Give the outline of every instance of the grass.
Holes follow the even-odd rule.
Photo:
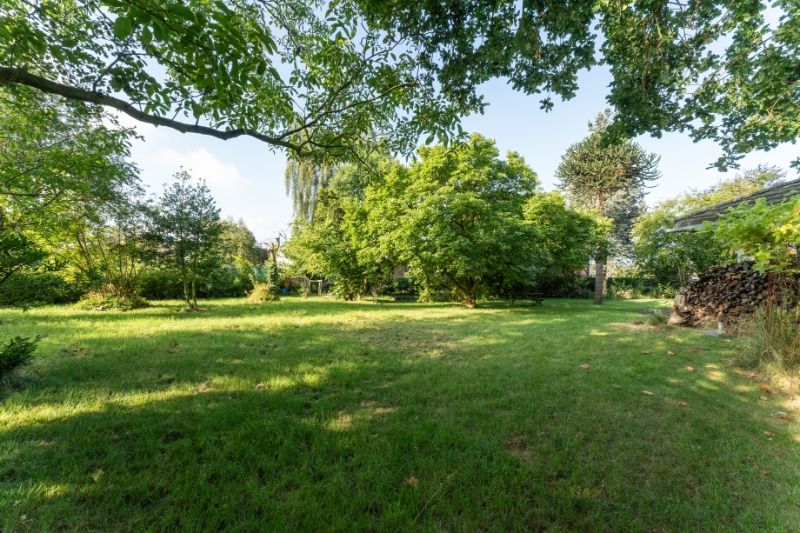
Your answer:
[[[36,362],[20,384],[5,391],[0,404],[0,528],[11,530],[389,530],[416,528],[428,530],[795,530],[800,522],[800,424],[773,416],[794,406],[777,394],[762,402],[758,384],[727,364],[737,354],[738,344],[695,331],[650,327],[641,311],[659,304],[652,301],[609,302],[600,308],[583,301],[546,301],[542,307],[490,307],[469,311],[450,305],[348,303],[285,298],[274,304],[249,304],[241,300],[212,301],[199,313],[177,313],[175,303],[129,312],[90,312],[60,307],[0,312],[0,336],[43,334]]]

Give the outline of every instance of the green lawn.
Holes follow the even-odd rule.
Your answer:
[[[773,413],[792,409],[788,399],[776,395],[763,402],[757,383],[729,366],[737,344],[694,331],[648,327],[639,311],[660,305],[656,301],[610,302],[599,308],[585,301],[546,301],[542,307],[490,307],[469,311],[454,305],[348,303],[287,298],[276,304],[251,305],[241,300],[210,301],[202,313],[177,313],[175,303],[127,313],[84,312],[62,307],[0,312],[0,340],[16,334],[44,334],[36,362],[19,385],[4,391],[0,405],[0,526],[5,530],[219,530],[421,529],[432,530],[795,530],[800,526],[800,423],[777,419]]]

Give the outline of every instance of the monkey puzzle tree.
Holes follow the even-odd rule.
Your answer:
[[[556,175],[561,181],[561,185],[575,201],[603,216],[611,198],[622,192],[636,191],[660,176],[657,166],[659,158],[654,154],[649,154],[638,144],[629,140],[610,140],[604,134],[611,115],[607,112],[599,115],[590,126],[590,135],[582,141],[569,147],[556,171]],[[602,304],[604,297],[608,249],[600,249],[595,256],[596,273],[595,290],[595,303]]]

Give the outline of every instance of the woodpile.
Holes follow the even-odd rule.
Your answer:
[[[767,302],[771,294],[773,302],[785,299],[781,296],[786,293],[787,283],[785,278],[781,278],[781,283],[776,283],[776,275],[771,275],[753,270],[751,262],[741,262],[735,264],[714,266],[682,288],[674,301],[670,318],[670,324],[694,326],[699,324],[721,322],[729,324],[744,316],[752,313]],[[789,292],[796,295],[797,282],[792,280],[791,285],[794,290]]]

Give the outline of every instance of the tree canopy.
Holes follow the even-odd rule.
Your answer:
[[[468,2],[460,0],[357,0],[371,24],[386,29],[392,35],[405,35],[418,46],[420,64],[433,73],[447,95],[470,106],[482,104],[478,86],[492,77],[506,77],[514,88],[525,93],[541,95],[541,108],[552,108],[554,98],[572,99],[579,87],[578,75],[582,70],[605,65],[612,75],[607,102],[616,111],[613,132],[629,137],[648,132],[656,136],[669,131],[686,131],[695,139],[713,139],[725,152],[715,164],[726,169],[751,150],[772,148],[781,143],[795,141],[800,135],[800,5],[794,0],[768,2],[716,0],[692,1],[659,0],[639,1],[605,0],[475,0]]]
[[[299,155],[346,154],[367,139],[388,139],[394,149],[411,149],[422,131],[439,131],[443,136],[451,132],[456,120],[455,110],[434,92],[431,80],[419,69],[402,36],[393,36],[365,27],[351,2],[237,0],[233,2],[197,0],[92,1],[88,0],[8,0],[0,17],[0,86],[29,87],[72,100],[103,105],[150,124],[225,139],[248,136]]]

